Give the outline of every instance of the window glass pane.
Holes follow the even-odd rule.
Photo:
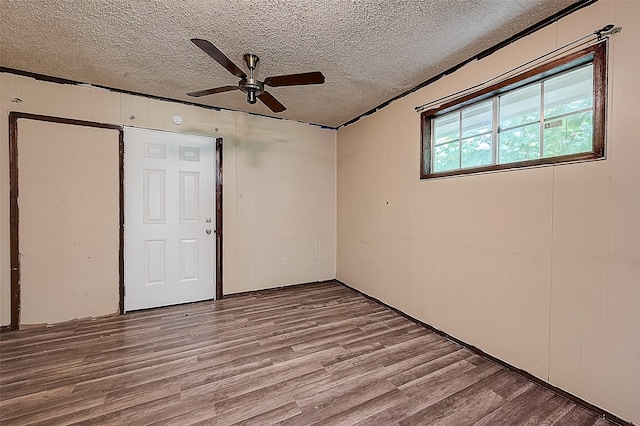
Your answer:
[[[541,84],[537,83],[508,93],[499,97],[500,106],[499,109],[500,117],[500,128],[507,128],[538,121],[540,117],[540,96]]]
[[[486,134],[484,135],[478,136],[468,139],[462,140],[461,155],[462,167],[464,168],[481,166],[484,165],[488,165],[492,163],[492,134]]]
[[[546,120],[544,128],[544,142],[543,157],[551,157],[592,151],[593,142],[592,139],[593,132],[592,119],[592,111],[580,113],[554,120]]]
[[[459,118],[460,114],[458,111],[435,119],[434,124],[434,145],[438,145],[460,139],[459,138]]]
[[[492,128],[492,100],[486,102],[482,102],[469,107],[462,110],[462,137],[464,138],[477,135],[483,133],[490,132]]]
[[[460,168],[460,142],[452,142],[452,143],[441,145],[434,147],[434,172],[440,172]]]
[[[544,84],[545,119],[564,114],[593,107],[593,65],[578,69],[547,80]]]
[[[506,163],[535,159],[539,158],[540,144],[540,126],[538,122],[533,124],[506,131],[501,131],[499,135],[499,163],[503,164]]]

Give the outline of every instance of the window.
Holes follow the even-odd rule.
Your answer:
[[[604,137],[606,86],[605,42],[596,45],[541,66],[483,90],[422,113],[422,153],[421,178],[428,178],[593,159],[604,157]]]

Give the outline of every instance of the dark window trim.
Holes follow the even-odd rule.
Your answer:
[[[421,113],[421,148],[420,179],[429,179],[494,171],[598,159],[605,157],[605,129],[607,88],[606,59],[607,40],[601,42],[547,63],[533,69],[480,90],[445,103],[439,107],[427,110]],[[431,161],[431,120],[437,117],[526,85],[569,70],[591,62],[593,63],[594,80],[593,135],[594,140],[592,152],[581,153],[505,164],[499,164],[434,173],[430,173]]]

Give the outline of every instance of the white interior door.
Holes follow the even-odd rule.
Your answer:
[[[134,128],[125,128],[125,310],[128,311],[212,299],[215,295],[215,257],[214,253],[215,233],[215,202],[214,171],[215,145],[214,138]]]

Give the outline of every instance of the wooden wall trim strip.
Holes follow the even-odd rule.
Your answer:
[[[40,121],[74,125],[99,128],[116,130],[120,131],[123,130],[123,126],[115,124],[104,123],[82,120],[59,117],[13,111],[9,115],[10,123],[12,120],[23,119],[28,119]]]
[[[553,385],[522,369],[516,367],[502,360],[491,355],[476,347],[445,332],[419,320],[400,310],[389,305],[382,301],[359,290],[337,279],[336,278],[335,282],[358,293],[367,298],[380,304],[410,320],[432,331],[445,338],[457,343],[473,352],[494,362],[508,369],[521,375],[531,381],[573,402],[603,417],[609,421],[621,426],[633,426],[633,424],[620,418],[614,414],[599,407],[571,393]]]
[[[215,143],[216,148],[215,173],[215,188],[216,210],[216,259],[216,280],[215,297],[217,301],[224,297],[223,290],[223,213],[223,138],[216,138]]]
[[[124,314],[125,310],[124,305],[124,293],[125,295],[124,280],[125,263],[124,253],[125,249],[124,232],[124,206],[125,202],[124,193],[125,182],[124,169],[124,132],[122,129],[119,133],[119,205],[120,203],[119,220],[120,224],[119,231],[119,252],[118,256],[119,260],[119,314]]]
[[[17,132],[17,120],[18,116],[14,113],[10,113],[9,118],[9,163],[10,185],[10,265],[11,287],[11,320],[9,326],[10,330],[16,330],[19,324],[20,302],[20,275],[19,252],[19,239],[18,232],[19,226],[18,207],[18,169]]]
[[[599,47],[594,52],[594,107],[593,114],[594,132],[593,136],[595,141],[594,152],[601,157],[605,157],[607,112],[608,84],[608,75],[607,71],[608,65],[608,40],[600,43]]]
[[[26,77],[41,81],[59,84],[76,85],[89,85],[95,88],[107,90],[118,93],[135,96],[140,96],[159,101],[176,103],[189,106],[193,106],[215,111],[222,111],[239,112],[233,109],[192,102],[171,98],[148,94],[91,83],[72,80],[11,68],[0,66],[0,73],[4,73]],[[319,127],[324,129],[337,130],[337,127],[333,127],[314,123],[294,120],[288,120]],[[263,117],[278,120],[284,120],[283,118],[270,116],[265,114],[255,113],[246,113],[252,116]]]

